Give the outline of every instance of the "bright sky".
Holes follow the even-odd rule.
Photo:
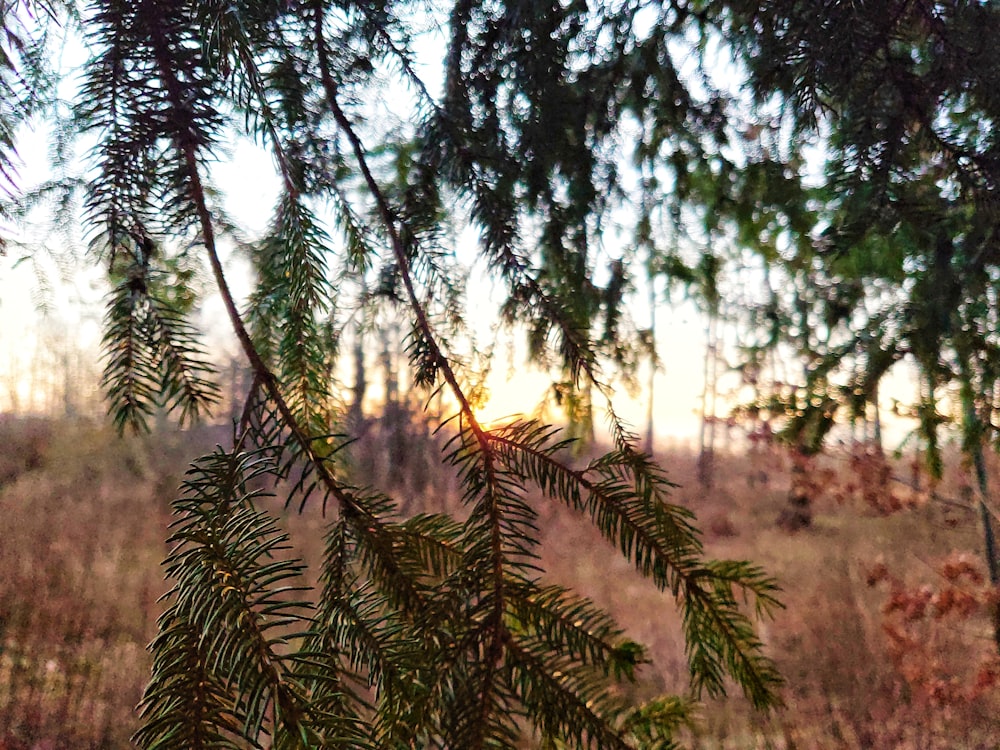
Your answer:
[[[44,408],[30,387],[49,388],[52,359],[60,353],[46,350],[56,347],[92,362],[81,375],[98,378],[96,355],[100,339],[99,321],[104,311],[98,272],[85,259],[61,281],[55,264],[41,256],[16,264],[21,254],[16,249],[0,261],[0,412],[17,404],[22,408]],[[703,346],[702,323],[692,309],[669,310],[662,307],[657,320],[663,365],[656,379],[656,433],[662,439],[688,439],[697,432]],[[270,157],[251,143],[239,143],[214,167],[213,178],[227,196],[226,208],[251,234],[264,230],[272,213],[278,189]],[[488,421],[517,413],[531,413],[544,395],[551,379],[529,366],[523,349],[517,341],[509,355],[507,342],[498,343],[488,390],[490,398],[480,413]],[[490,343],[496,334],[492,330],[501,293],[483,274],[480,264],[470,281],[473,326],[482,347]],[[22,184],[33,184],[45,179],[45,133],[26,133],[22,144]],[[217,296],[206,301],[204,317],[213,340],[235,353],[228,322]],[[644,429],[646,408],[645,395],[633,400],[619,387],[615,400],[617,410],[640,431]],[[238,294],[250,291],[240,261],[229,261],[231,280]],[[59,249],[60,239],[37,234],[25,238]],[[648,325],[648,310],[643,304],[635,313],[639,325]],[[38,281],[47,279],[52,288],[43,293]],[[43,297],[48,308],[42,313],[35,308]],[[649,376],[643,371],[639,378],[644,387]]]
[[[13,266],[19,255],[15,250],[6,258],[0,258],[0,412],[16,403],[30,407],[33,397],[29,382],[50,383],[55,348],[62,363],[70,351],[91,362],[87,374],[97,380],[96,353],[100,339],[99,321],[103,314],[99,273],[85,262],[60,283],[58,270],[48,261]],[[690,440],[698,433],[704,349],[704,321],[689,303],[673,307],[661,306],[655,323],[662,366],[655,379],[655,431],[660,440]],[[521,343],[516,342],[509,356],[507,342],[493,342],[496,311],[502,293],[486,278],[479,264],[469,284],[470,314],[480,346],[496,343],[496,356],[488,386],[491,397],[480,413],[487,420],[519,413],[532,413],[551,382],[549,377],[528,366]],[[251,234],[262,232],[271,218],[278,189],[271,157],[251,143],[237,143],[213,169],[213,179],[227,197],[226,208]],[[46,178],[46,133],[24,132],[22,136],[22,184],[29,185]],[[638,378],[644,390],[634,399],[619,387],[615,400],[616,410],[641,433],[645,430],[647,369],[645,364]],[[215,297],[206,301],[204,316],[216,352],[222,346],[235,355],[229,324],[219,300]],[[649,326],[647,290],[639,286],[632,311],[638,326]],[[240,261],[230,261],[230,279],[237,294],[246,294],[250,288]],[[44,315],[34,310],[40,279],[53,278],[48,310]],[[426,38],[425,58],[434,61],[442,48],[430,33]],[[435,90],[436,65],[424,64],[431,91]],[[398,96],[385,96],[381,102],[404,101],[408,96],[401,90]],[[60,238],[34,236],[34,240],[58,246]],[[599,413],[598,427],[604,423]]]
[[[695,436],[699,426],[702,358],[704,351],[703,321],[693,308],[687,304],[670,310],[664,304],[658,312],[657,326],[662,362],[655,383],[655,429],[659,438],[669,440],[689,440]],[[278,193],[270,157],[251,144],[243,143],[232,149],[230,158],[216,165],[213,177],[229,196],[226,209],[251,231],[261,231],[266,227]],[[512,356],[508,354],[508,341],[497,342],[494,364],[488,386],[490,399],[479,412],[485,420],[493,420],[519,413],[530,414],[542,399],[551,382],[551,377],[528,365],[522,336],[515,336]],[[474,332],[480,345],[485,347],[496,337],[493,328],[503,292],[483,274],[482,264],[476,264],[470,279],[468,296]],[[640,431],[644,430],[647,406],[644,393],[631,399],[623,388],[618,388],[615,399],[616,409]],[[640,289],[635,312],[638,326],[648,326],[649,315],[645,289]],[[212,320],[225,320],[221,305],[215,304],[208,318]],[[647,370],[639,375],[643,389],[648,381]],[[604,418],[598,414],[599,427]]]

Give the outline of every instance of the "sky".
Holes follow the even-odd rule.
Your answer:
[[[681,305],[671,309],[664,305],[658,312],[657,327],[661,339],[660,354],[662,360],[655,382],[655,432],[664,441],[689,441],[696,436],[700,421],[701,368],[705,342],[702,321],[691,305]],[[227,210],[251,231],[264,231],[278,194],[270,157],[252,144],[244,142],[231,149],[230,157],[214,165],[213,178],[228,196]],[[515,334],[512,349],[506,340],[496,347],[495,360],[487,386],[490,398],[479,412],[487,422],[519,413],[530,413],[543,397],[552,379],[528,364],[522,336]],[[482,264],[473,264],[469,280],[470,320],[479,345],[496,343],[495,321],[504,291],[487,276]],[[638,429],[644,429],[646,409],[645,393],[633,399],[619,386],[615,396],[616,409]],[[641,327],[649,324],[649,315],[645,289],[639,289],[634,312]],[[644,370],[640,375],[641,383],[646,384],[648,376]],[[474,234],[465,240],[474,243]]]
[[[87,257],[62,272],[42,253],[27,261],[16,248],[0,261],[0,409],[44,407],[40,394],[31,394],[31,382],[48,389],[57,375],[49,371],[69,352],[81,361],[80,378],[99,378],[100,320],[103,310],[101,273]],[[657,321],[662,361],[655,383],[655,430],[661,440],[685,441],[697,433],[703,347],[702,321],[690,306],[671,309],[661,307]],[[250,142],[240,142],[213,167],[213,179],[226,196],[226,209],[252,235],[264,231],[272,214],[278,189],[270,156]],[[534,410],[551,382],[550,377],[529,366],[520,335],[514,335],[513,346],[505,340],[496,345],[496,357],[487,388],[490,397],[479,413],[487,421]],[[481,346],[496,342],[495,319],[503,291],[488,278],[481,264],[474,264],[470,275],[468,298],[476,302],[470,309],[472,327]],[[22,185],[34,184],[46,178],[46,133],[25,131],[21,136]],[[237,354],[221,301],[214,294],[206,299],[202,318],[213,350]],[[633,398],[620,386],[615,395],[615,408],[640,431],[645,428],[646,394]],[[230,256],[226,262],[237,295],[244,295],[250,290],[244,262]],[[64,241],[61,237],[40,235],[36,228],[24,237],[61,252]],[[638,290],[637,324],[649,325],[644,290]],[[647,383],[647,371],[639,373],[642,384]],[[76,238],[77,250],[82,253],[82,240]]]
[[[41,379],[42,385],[51,384],[53,375],[45,371],[73,356],[80,360],[80,378],[100,379],[97,361],[103,305],[99,270],[86,260],[63,274],[49,261],[17,264],[17,251],[0,260],[0,410],[33,402],[29,381]],[[654,393],[656,435],[663,441],[691,441],[699,430],[705,336],[703,319],[689,302],[659,306],[656,325],[661,366],[656,375]],[[480,412],[487,421],[522,412],[531,412],[543,396],[552,379],[528,365],[521,335],[510,346],[507,341],[496,342],[495,318],[503,293],[487,276],[481,264],[472,264],[468,295],[472,327],[480,345],[496,343],[496,358],[487,387],[491,397]],[[270,155],[246,141],[234,144],[213,168],[212,179],[226,197],[226,209],[252,236],[263,231],[272,215],[278,188]],[[21,135],[22,184],[29,185],[46,178],[46,132],[25,130]],[[221,301],[215,296],[206,299],[202,317],[213,351],[235,356],[237,351]],[[644,390],[634,397],[619,387],[615,399],[616,410],[641,433],[645,427],[648,372],[645,363],[638,376]],[[431,91],[440,87],[434,62],[442,47],[431,32],[423,39],[425,64],[421,65]],[[250,291],[244,262],[230,256],[227,262],[230,279],[238,296]],[[647,292],[639,278],[632,311],[639,327],[649,326]],[[381,106],[408,98],[402,89],[381,98]],[[30,238],[58,249],[63,238],[38,236]],[[721,385],[723,390],[737,387],[730,373]],[[69,53],[67,57],[83,59],[79,50]],[[42,293],[47,281],[51,287],[48,295]],[[39,310],[39,300],[45,301],[45,310]]]

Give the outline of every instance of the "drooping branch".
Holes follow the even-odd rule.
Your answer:
[[[186,168],[186,177],[191,200],[197,214],[203,243],[207,253],[214,278],[232,327],[243,351],[255,374],[255,381],[262,385],[277,407],[287,428],[303,453],[314,467],[328,493],[337,500],[344,512],[356,517],[364,517],[367,523],[374,523],[375,519],[350,491],[341,485],[332,475],[324,458],[317,453],[311,436],[305,432],[285,398],[277,378],[258,352],[240,314],[223,268],[216,243],[213,219],[207,201],[198,161],[197,144],[193,139],[178,136],[175,145]],[[170,53],[165,40],[153,33],[152,41],[157,61],[159,74],[167,91],[170,104],[178,114],[187,112],[181,86],[171,62]]]
[[[486,482],[485,498],[494,498],[486,505],[489,518],[493,595],[490,642],[487,647],[483,689],[479,692],[478,745],[485,742],[497,669],[503,658],[505,646],[509,639],[503,622],[506,609],[505,582],[506,559],[503,550],[502,509],[495,492],[499,484],[487,435],[479,422],[448,358],[441,349],[424,307],[416,291],[409,260],[400,236],[396,218],[383,191],[373,176],[362,141],[339,104],[337,83],[332,76],[329,61],[329,50],[325,39],[323,3],[317,3],[315,7],[314,29],[321,79],[329,108],[337,124],[350,143],[367,188],[375,201],[380,219],[389,238],[392,252],[405,287],[409,304],[420,332],[435,364],[458,402],[462,417],[479,445]]]

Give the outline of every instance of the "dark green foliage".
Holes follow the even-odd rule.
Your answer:
[[[803,455],[818,452],[839,405],[848,405],[852,420],[879,404],[879,384],[897,362],[906,361],[918,372],[920,387],[914,411],[930,471],[939,478],[942,466],[938,429],[949,420],[961,431],[963,449],[976,471],[988,564],[992,578],[1000,580],[983,458],[986,443],[1000,448],[995,392],[1000,374],[996,283],[1000,275],[1000,247],[997,230],[1000,166],[996,127],[1000,114],[1000,53],[984,41],[1000,31],[1000,11],[995,4],[969,1],[857,3],[736,2],[718,3],[712,19],[746,66],[748,103],[770,119],[766,139],[758,122],[751,127],[766,155],[783,154],[764,183],[760,204],[748,213],[737,199],[720,224],[734,229],[742,244],[760,254],[770,295],[760,301],[774,325],[760,346],[751,347],[752,367],[759,369],[763,348],[773,352],[788,345],[802,364],[802,375],[785,392],[765,398],[785,420],[784,434]],[[805,178],[801,149],[819,135],[825,174]],[[810,181],[819,187],[796,189]]]
[[[317,322],[330,313],[332,289],[327,276],[326,259],[328,239],[309,209],[294,197],[286,194],[278,207],[271,236],[260,243],[255,260],[259,276],[258,287],[249,304],[248,321],[255,333],[255,345],[285,384],[289,406],[309,432],[322,433],[331,422],[327,358],[337,354],[324,346],[323,329]]]
[[[141,429],[160,407],[192,419],[209,408],[215,393],[192,321],[199,305],[194,258],[204,256],[254,378],[234,444],[195,461],[178,501],[166,571],[174,582],[153,648],[154,666],[136,741],[143,748],[258,747],[517,748],[532,740],[544,747],[669,747],[699,694],[720,695],[730,677],[758,708],[774,706],[780,682],[750,623],[774,609],[776,584],[752,564],[706,560],[691,512],[669,502],[670,481],[611,410],[612,450],[575,469],[556,429],[526,420],[488,429],[477,421],[471,393],[477,374],[463,356],[463,278],[450,231],[472,223],[485,270],[505,286],[504,321],[527,330],[533,358],[558,371],[558,389],[584,433],[593,420],[593,400],[611,398],[602,366],[628,373],[635,366],[637,341],[625,308],[630,282],[625,254],[602,250],[603,229],[631,190],[619,171],[625,154],[646,165],[668,156],[678,203],[706,194],[725,135],[725,106],[717,91],[694,97],[674,64],[675,48],[702,19],[666,3],[646,17],[638,6],[458,0],[441,18],[421,3],[237,2],[92,0],[80,20],[91,52],[75,112],[92,150],[85,205],[94,248],[109,268],[115,286],[107,314],[105,382],[117,426]],[[458,519],[443,515],[399,516],[395,501],[345,480],[335,381],[339,334],[360,308],[405,313],[412,382],[429,394],[445,389],[456,411],[443,460],[460,478],[464,511]],[[572,507],[675,602],[683,617],[693,695],[626,706],[615,683],[636,679],[644,651],[586,598],[546,583],[538,562],[538,502]],[[245,313],[237,309],[216,241],[227,230],[208,174],[224,142],[233,136],[252,137],[273,153],[280,193],[270,229],[257,242],[245,243],[257,282]],[[263,476],[284,482],[290,505],[319,504],[330,518],[317,586],[308,588],[292,542],[253,487]],[[420,21],[447,21],[443,93],[432,93],[418,77],[414,49]],[[371,110],[372,97],[403,82],[417,101],[405,124],[384,123]],[[697,266],[707,294],[717,303],[714,257]],[[631,125],[644,132],[640,142],[623,150]]]
[[[561,588],[544,585],[534,571],[528,534],[533,512],[517,499],[519,483],[511,478],[466,478],[474,511],[464,524],[441,515],[394,520],[385,501],[351,496],[364,520],[347,510],[330,527],[320,592],[307,593],[300,583],[301,564],[288,556],[288,539],[248,487],[255,477],[277,470],[272,451],[218,451],[193,465],[178,502],[167,572],[176,581],[154,645],[154,675],[141,706],[146,723],[136,738],[141,747],[239,747],[260,742],[266,732],[278,747],[342,746],[515,747],[524,720],[548,740],[594,747],[631,747],[634,739],[659,737],[665,743],[689,710],[667,698],[633,712],[608,690],[609,681],[632,679],[643,660],[641,647],[625,638],[614,623],[588,601]],[[701,563],[689,525],[658,533],[655,521],[642,536],[660,538],[661,553],[676,554],[678,561],[661,561],[613,520],[607,533],[643,568],[684,567],[676,573],[663,572],[685,615],[694,673],[711,692],[719,692],[723,670],[732,674],[765,706],[777,677],[755,651],[758,645],[732,592],[752,592],[763,611],[773,605],[773,583],[746,563]],[[465,448],[454,454],[473,473],[482,458]],[[540,428],[525,424],[504,429],[496,438],[507,443],[513,434]],[[502,507],[505,518],[497,525],[488,521]],[[676,547],[691,544],[686,558]]]
[[[801,236],[814,236],[782,260],[796,278],[797,298],[781,305],[790,315],[810,311],[782,327],[781,339],[794,340],[789,331],[826,330],[826,341],[794,341],[812,371],[827,377],[845,364],[855,373],[845,385],[846,400],[830,392],[832,400],[852,402],[853,410],[874,398],[878,383],[895,362],[907,359],[919,368],[927,400],[917,413],[933,467],[938,465],[936,430],[942,422],[935,405],[949,382],[970,383],[986,422],[994,381],[996,304],[991,288],[997,274],[997,193],[1000,175],[994,124],[1000,114],[996,83],[1000,78],[1000,57],[983,40],[1000,28],[1000,16],[993,5],[973,2],[943,3],[829,4],[814,8],[783,2],[761,4],[735,2],[719,18],[732,43],[745,53],[755,98],[761,103],[777,96],[796,135],[808,136],[817,129],[829,131],[825,185],[812,193],[814,207],[822,209],[796,231]],[[794,199],[783,202],[791,223],[808,203]],[[790,152],[802,141],[793,135]]]
[[[151,244],[133,248],[135,262],[115,264],[124,267],[108,306],[104,341],[105,367],[104,381],[114,421],[118,429],[147,430],[147,420],[157,408],[180,411],[181,422],[192,421],[206,414],[217,399],[218,389],[210,379],[212,369],[198,341],[198,332],[185,317],[186,285],[182,274],[171,275],[149,269]]]
[[[3,26],[0,32],[0,99],[4,104],[0,116],[0,191],[5,199],[11,197],[17,187],[18,158],[16,141],[17,129],[38,113],[51,105],[56,81],[50,60],[49,38],[56,16],[67,5],[57,0],[9,0],[0,5]],[[0,253],[4,246],[0,237]]]
[[[553,497],[587,514],[605,536],[634,562],[638,570],[674,595],[685,613],[692,673],[698,675],[695,686],[716,694],[723,690],[722,675],[735,670],[762,678],[762,683],[748,692],[754,701],[766,705],[775,674],[755,655],[758,645],[749,622],[741,613],[733,596],[734,587],[753,597],[762,613],[776,606],[774,584],[758,569],[740,564],[702,564],[701,547],[688,511],[665,501],[670,484],[657,467],[623,441],[619,449],[595,460],[583,471],[573,471],[554,458],[561,445],[552,441],[552,429],[532,423],[514,424],[492,436],[506,461],[516,466]],[[723,609],[730,626],[718,632],[716,618]]]
[[[184,496],[174,504],[178,518],[168,542],[174,546],[166,562],[168,573],[176,582],[169,607],[160,619],[160,633],[153,645],[154,674],[141,705],[146,722],[135,738],[142,747],[240,747],[257,744],[264,731],[272,735],[274,747],[362,747],[364,735],[341,714],[323,710],[323,703],[310,700],[305,679],[297,674],[296,663],[309,657],[287,652],[285,645],[307,626],[308,604],[294,598],[302,595],[301,586],[294,585],[302,566],[295,560],[281,559],[289,541],[269,515],[255,507],[254,493],[247,489],[247,481],[272,467],[263,453],[223,453],[221,449],[192,466],[184,486]]]

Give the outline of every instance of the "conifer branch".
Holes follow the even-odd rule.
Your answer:
[[[349,492],[333,479],[323,459],[315,450],[313,440],[303,430],[286,400],[275,376],[260,356],[246,328],[231,291],[216,247],[214,225],[201,179],[197,153],[197,144],[190,139],[179,138],[175,145],[184,162],[191,197],[200,225],[202,239],[208,255],[215,281],[231,324],[243,351],[255,373],[257,379],[277,406],[285,425],[302,451],[316,468],[328,493],[339,501],[345,512],[367,515]],[[169,93],[172,105],[180,112],[185,111],[184,103],[174,71],[170,64],[169,54],[162,42],[157,45],[159,72]]]
[[[272,462],[262,454],[218,451],[196,462],[174,507],[179,516],[170,542],[174,545],[166,562],[168,574],[178,582],[167,596],[172,603],[161,618],[161,632],[154,644],[155,659],[161,663],[143,700],[142,713],[152,718],[135,737],[142,748],[173,748],[185,733],[191,739],[180,747],[213,747],[215,742],[240,738],[255,744],[267,725],[279,746],[291,739],[312,743],[346,743],[345,732],[351,737],[351,746],[366,746],[365,738],[345,725],[343,716],[325,714],[313,704],[294,667],[299,656],[281,653],[292,635],[309,621],[307,604],[287,599],[303,588],[282,584],[299,576],[303,567],[297,560],[281,559],[287,537],[266,514],[252,507],[255,495],[245,485],[253,476],[272,471]],[[191,668],[197,684],[192,696],[177,693]]]
[[[514,640],[508,646],[511,665],[507,676],[513,689],[522,696],[530,718],[544,732],[553,736],[572,738],[580,746],[595,746],[610,750],[634,750],[609,719],[620,710],[616,700],[607,696],[605,683],[597,680],[588,668],[581,668],[567,660],[552,659],[548,648],[543,648],[537,653]]]
[[[480,447],[485,478],[484,485],[485,492],[480,501],[488,508],[491,551],[493,587],[489,642],[485,656],[485,672],[479,698],[480,711],[475,725],[483,733],[471,747],[480,747],[486,740],[486,728],[490,725],[496,669],[503,656],[506,631],[503,622],[505,608],[505,561],[501,528],[501,506],[491,494],[498,481],[494,474],[493,460],[485,434],[448,360],[439,347],[436,336],[415,289],[408,258],[396,226],[396,219],[381,189],[368,166],[367,151],[338,102],[337,85],[331,75],[325,38],[323,6],[318,2],[315,8],[314,30],[321,77],[330,109],[336,122],[351,144],[358,165],[368,189],[375,201],[383,225],[389,237],[391,246],[418,328],[436,366],[440,371],[457,401],[464,420]]]
[[[537,513],[526,500],[529,484],[586,514],[641,572],[672,592],[684,612],[694,679],[711,691],[730,673],[749,691],[770,689],[767,665],[736,597],[743,593],[766,612],[770,581],[752,568],[705,562],[688,514],[664,500],[669,484],[612,412],[615,449],[580,472],[564,465],[556,454],[565,444],[553,429],[532,423],[487,431],[479,422],[460,379],[460,368],[435,312],[455,324],[452,300],[436,308],[432,295],[447,287],[435,246],[443,208],[436,176],[401,165],[398,184],[386,188],[375,177],[379,151],[370,154],[345,104],[351,86],[376,74],[364,66],[394,55],[427,101],[429,97],[378,10],[364,9],[336,18],[334,6],[315,0],[294,12],[280,4],[235,8],[220,3],[142,2],[124,8],[99,0],[101,50],[89,69],[87,122],[102,129],[102,172],[87,208],[107,226],[113,253],[164,234],[200,237],[228,317],[254,376],[238,446],[198,461],[176,507],[178,518],[167,570],[177,581],[155,650],[154,682],[145,701],[143,745],[167,748],[173,737],[192,737],[191,746],[258,744],[267,733],[275,746],[516,748],[529,724],[545,741],[624,749],[639,736],[667,736],[669,721],[629,717],[606,687],[634,675],[644,656],[593,603],[539,582]],[[398,521],[390,498],[347,485],[332,464],[340,447],[324,406],[326,343],[313,338],[320,314],[338,312],[328,278],[331,249],[304,196],[333,199],[347,247],[345,265],[365,271],[374,254],[367,232],[386,237],[393,274],[413,315],[410,351],[416,382],[450,389],[458,406],[457,429],[443,456],[461,480],[469,516],[461,522],[436,514]],[[536,343],[558,351],[574,384],[586,379],[608,398],[591,333],[596,299],[586,263],[586,230],[565,239],[566,210],[550,185],[529,187],[528,207],[548,220],[542,253],[564,249],[549,272],[574,260],[586,301],[574,300],[517,251],[523,215],[516,199],[523,174],[514,164],[498,167],[499,188],[467,135],[454,132],[433,143],[402,141],[400,154],[421,153],[420,170],[440,162],[449,181],[471,173],[472,217],[484,227],[483,255],[509,286],[512,307],[537,313]],[[205,166],[234,108],[275,153],[283,189],[273,229],[257,250],[261,273],[255,299],[271,309],[241,316],[222,265]],[[318,493],[337,505],[315,601],[299,601],[294,589],[300,566],[283,551],[285,538],[244,486],[258,454],[243,447],[268,444],[267,474],[290,480],[289,502]],[[158,308],[152,325],[167,342],[156,354],[168,375],[142,392],[128,378],[145,373],[139,337],[126,335],[119,360],[125,399],[193,403],[200,359],[186,348],[187,323]],[[433,106],[424,137],[447,125],[443,113],[462,102],[463,55],[481,43],[479,5],[460,0],[452,17],[473,22],[453,29],[446,107]],[[356,215],[346,192],[358,184],[375,206],[368,225]],[[566,163],[564,154],[539,166],[542,183]],[[515,24],[499,31],[505,43],[516,44]],[[588,181],[586,166],[565,179]],[[509,158],[507,145],[495,144],[496,158]]]
[[[255,373],[255,380],[262,386],[277,409],[282,424],[319,480],[328,496],[335,498],[358,536],[366,540],[364,549],[374,574],[396,582],[396,589],[406,591],[404,599],[397,602],[408,612],[418,611],[426,606],[426,598],[413,581],[413,573],[401,567],[398,560],[393,527],[371,510],[363,499],[337,481],[331,472],[326,456],[317,451],[316,437],[307,433],[285,398],[278,380],[258,353],[238,311],[223,270],[215,243],[214,227],[201,180],[195,141],[180,137],[175,144],[185,163],[191,199],[199,219],[203,239],[217,285],[236,335]],[[174,106],[184,107],[178,96],[179,87],[168,61],[160,60],[160,71]]]
[[[634,492],[651,502],[657,522],[652,526],[642,521],[630,487],[609,474],[599,483],[591,483],[583,474],[570,472],[572,480],[591,494],[587,504],[595,521],[612,541],[618,540],[623,552],[630,558],[634,552],[636,568],[655,579],[661,588],[671,588],[687,619],[693,624],[688,636],[701,638],[690,662],[696,688],[706,686],[710,693],[722,692],[722,674],[716,658],[722,658],[740,678],[741,685],[757,706],[769,705],[774,699],[774,688],[779,681],[771,663],[759,653],[759,645],[745,616],[730,605],[719,587],[704,588],[694,582],[710,572],[696,563],[702,547],[681,509],[661,502],[655,487],[662,483],[652,465],[632,448],[632,444],[619,419],[611,412],[619,458],[599,468],[616,473],[627,466],[634,482]],[[366,149],[337,101],[337,87],[330,74],[322,26],[322,9],[316,10],[315,30],[321,77],[334,118],[350,143],[367,186],[374,199],[391,244],[417,324],[443,376],[459,402],[461,412],[483,454],[483,467],[489,476],[483,483],[487,490],[498,482],[492,465],[491,434],[480,427],[447,360],[439,348],[413,284],[408,259],[396,228],[396,219],[367,164]],[[485,731],[491,709],[490,685],[510,638],[503,627],[495,627],[485,658],[484,690],[480,694],[479,726]],[[501,623],[505,609],[501,519],[498,514],[491,516],[494,588],[493,595],[494,618]],[[724,618],[723,638],[717,646],[705,645],[705,634],[714,631],[697,617],[710,610],[717,627]],[[609,397],[606,387],[597,376],[590,357],[571,357],[600,391]],[[565,469],[548,454],[543,458],[552,468]],[[756,589],[765,598],[773,584],[769,582]],[[521,445],[509,440],[505,447],[520,449]],[[500,504],[493,500],[487,506],[499,510]],[[608,526],[602,521],[618,518]]]
[[[772,704],[780,680],[772,663],[761,654],[761,644],[733,596],[733,587],[753,596],[757,615],[769,615],[779,605],[775,597],[777,585],[758,568],[737,562],[701,562],[702,547],[689,510],[667,503],[661,494],[665,482],[640,454],[613,452],[592,461],[585,470],[573,470],[552,456],[563,444],[550,442],[553,432],[537,423],[515,423],[486,433],[510,468],[530,477],[546,495],[590,516],[607,540],[616,545],[643,575],[650,577],[661,590],[670,590],[681,610],[687,631],[689,663],[695,687],[715,695],[724,691],[724,662],[730,674],[740,675],[739,684],[757,707]]]

